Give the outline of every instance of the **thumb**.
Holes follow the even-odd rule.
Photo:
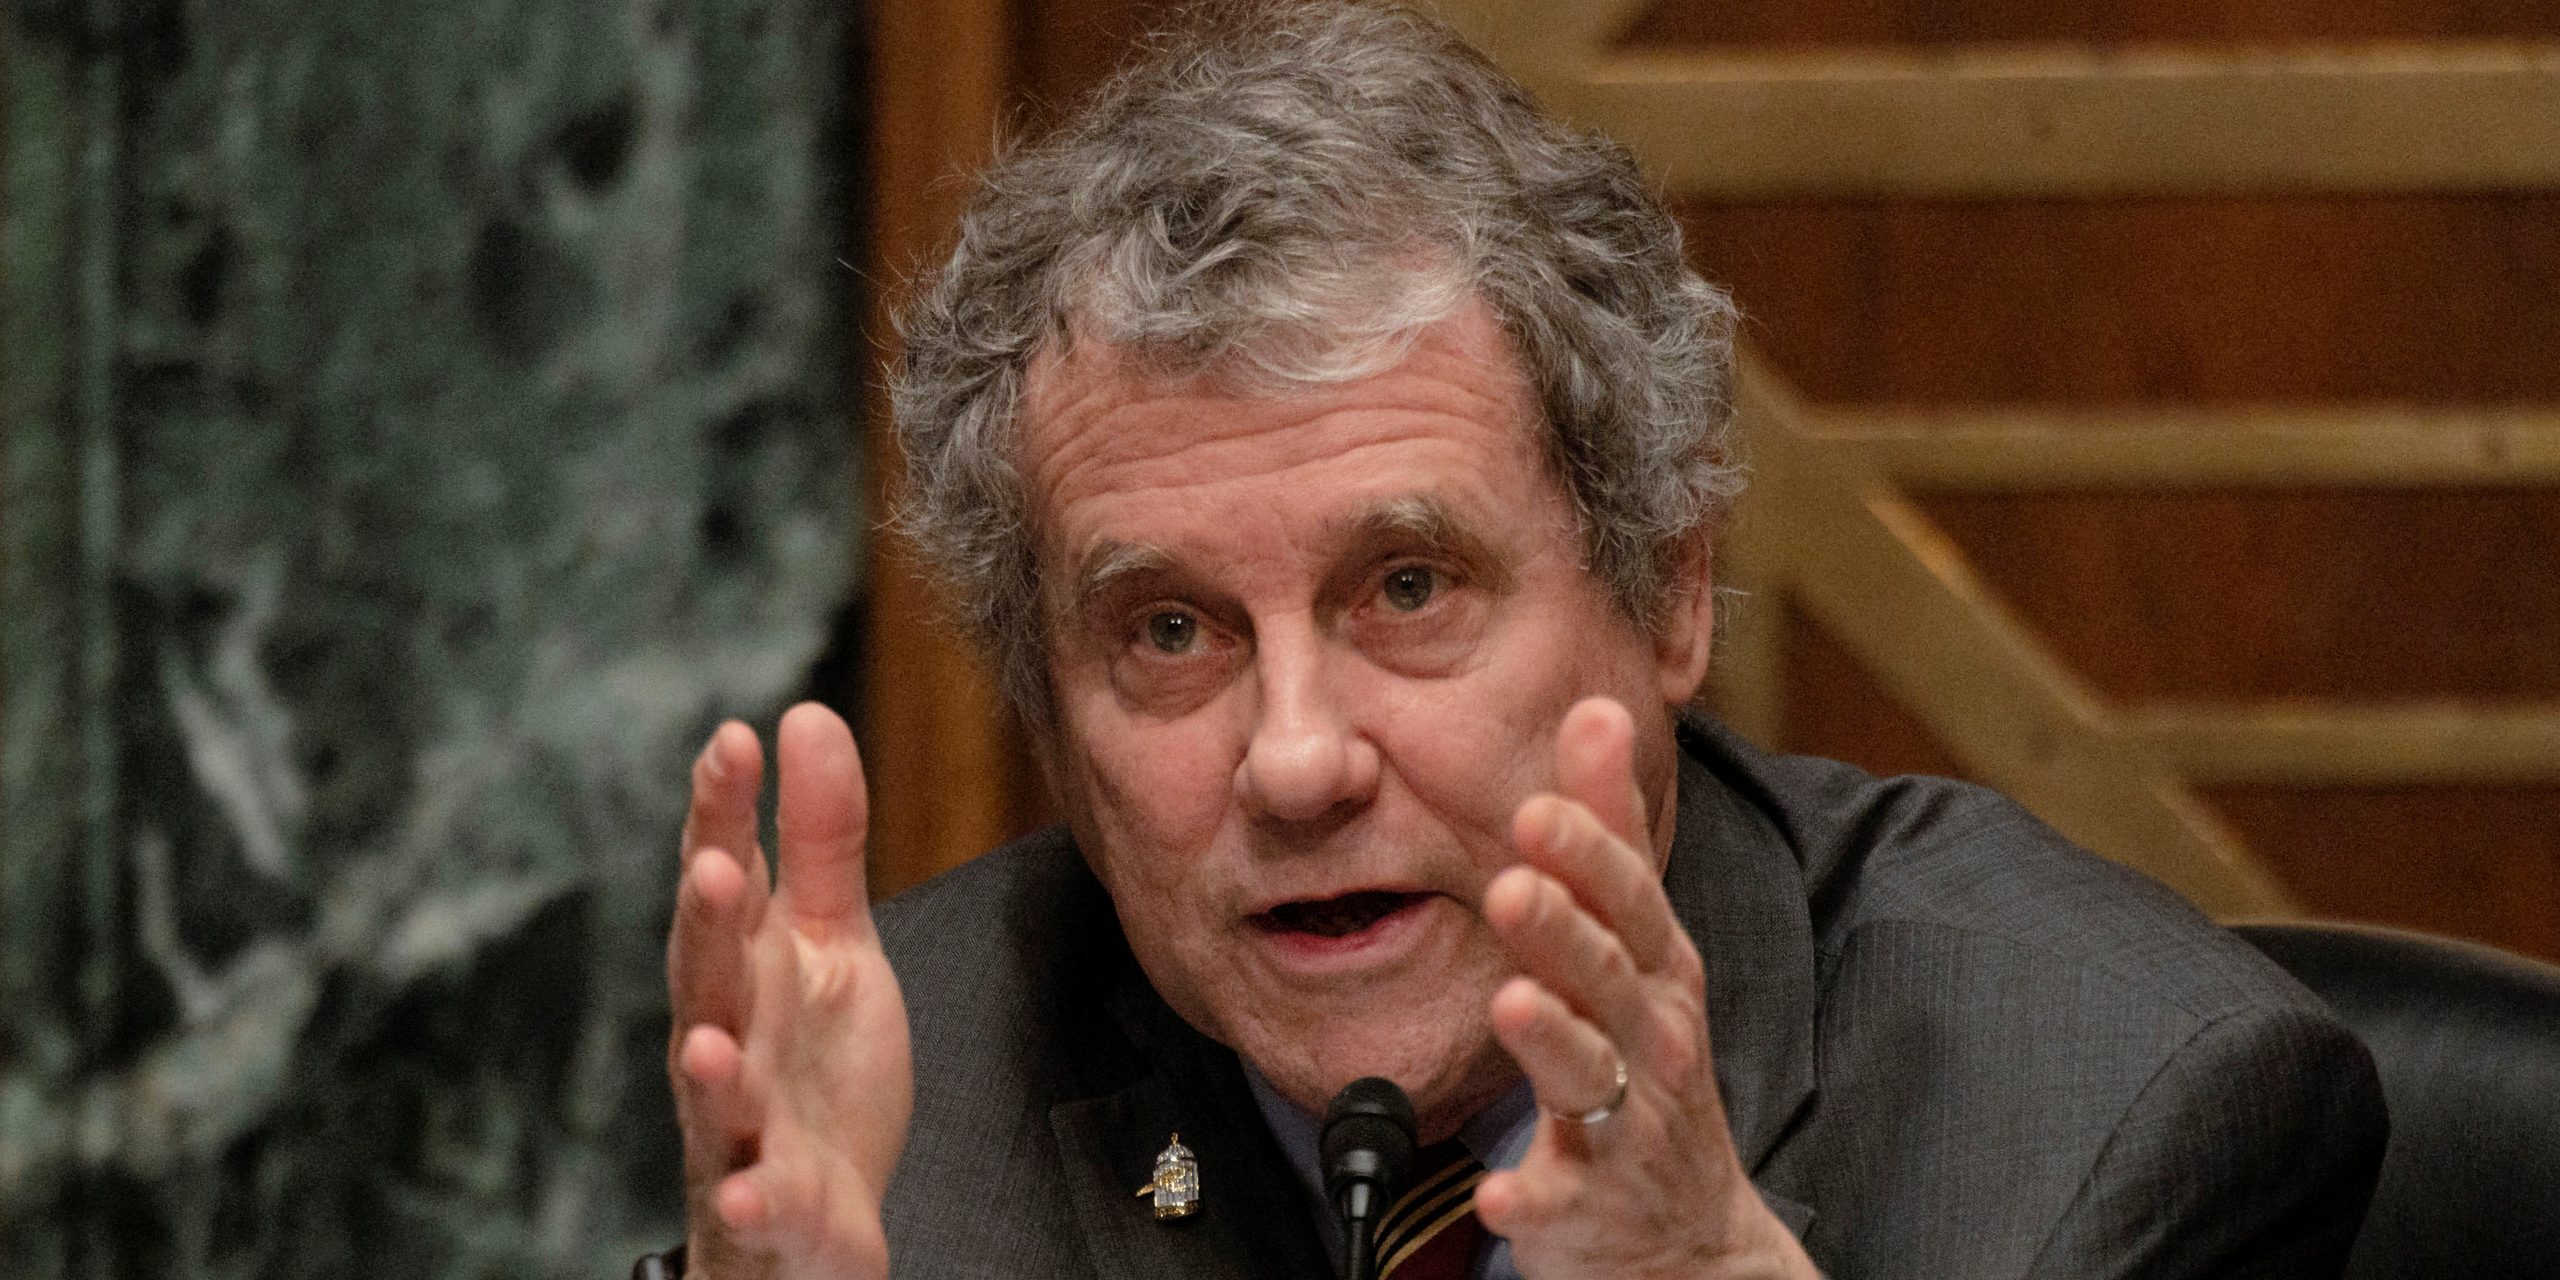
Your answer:
[[[776,737],[779,775],[777,824],[778,892],[797,927],[815,930],[842,930],[861,937],[872,930],[866,882],[867,795],[858,749],[843,719],[815,702],[804,702],[787,711]]]

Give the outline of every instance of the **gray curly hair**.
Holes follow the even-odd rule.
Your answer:
[[[1743,479],[1728,447],[1734,305],[1684,265],[1679,228],[1620,145],[1544,114],[1526,90],[1435,20],[1399,7],[1337,2],[1227,5],[1162,38],[1047,139],[1011,149],[991,166],[961,220],[957,248],[903,316],[904,358],[890,389],[911,483],[901,526],[959,593],[963,622],[994,656],[1004,693],[1035,727],[1047,724],[1046,636],[1020,468],[1020,409],[1034,356],[1095,340],[1165,376],[1209,373],[1261,394],[1357,378],[1392,365],[1420,330],[1480,298],[1508,334],[1543,413],[1548,457],[1579,515],[1586,565],[1633,618],[1653,620],[1680,589],[1678,569],[1719,526]]]

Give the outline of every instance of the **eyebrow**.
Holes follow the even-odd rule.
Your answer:
[[[1440,499],[1426,493],[1399,497],[1327,522],[1326,535],[1335,542],[1357,544],[1400,538],[1418,544],[1426,553],[1455,559],[1488,576],[1498,586],[1509,581],[1509,563],[1489,543],[1460,521]],[[1104,539],[1093,545],[1080,561],[1074,580],[1074,599],[1078,607],[1087,607],[1121,581],[1148,574],[1176,572],[1179,560],[1171,551],[1153,544]]]
[[[1329,530],[1337,539],[1357,544],[1401,538],[1418,544],[1425,552],[1462,562],[1479,572],[1498,575],[1500,580],[1507,580],[1508,562],[1436,497],[1425,493],[1400,497],[1332,523]]]
[[[1171,553],[1156,545],[1104,539],[1094,545],[1083,558],[1076,573],[1074,598],[1079,607],[1088,606],[1120,580],[1144,574],[1170,572],[1176,562]]]

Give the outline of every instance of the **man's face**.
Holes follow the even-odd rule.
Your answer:
[[[1050,764],[1072,824],[1154,986],[1189,1022],[1246,1057],[1298,1106],[1319,1112],[1333,1091],[1362,1074],[1388,1075],[1413,1094],[1431,1136],[1443,1135],[1517,1079],[1487,1028],[1487,1000],[1513,971],[1477,911],[1486,882],[1512,861],[1512,812],[1553,779],[1553,733],[1570,704],[1593,694],[1616,697],[1638,720],[1636,772],[1666,849],[1673,760],[1668,707],[1692,693],[1704,661],[1703,606],[1654,631],[1631,621],[1583,568],[1574,514],[1541,458],[1530,391],[1496,325],[1477,306],[1427,331],[1401,364],[1366,379],[1281,398],[1239,398],[1213,386],[1124,375],[1108,351],[1088,346],[1035,368],[1026,405],[1025,458],[1052,649],[1049,661],[1059,728]]]

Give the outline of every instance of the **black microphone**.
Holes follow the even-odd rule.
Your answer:
[[[1345,1234],[1344,1280],[1374,1280],[1374,1232],[1376,1221],[1406,1188],[1416,1144],[1414,1111],[1408,1096],[1390,1080],[1367,1076],[1344,1087],[1330,1103],[1319,1140],[1324,1186]]]

